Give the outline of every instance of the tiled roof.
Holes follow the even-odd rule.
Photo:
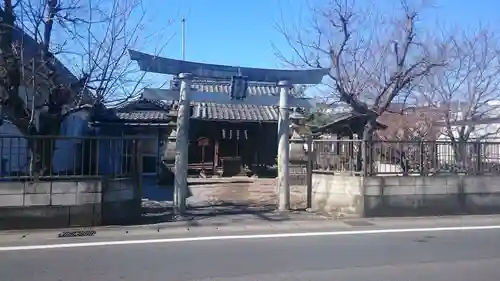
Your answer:
[[[262,122],[269,121],[278,121],[278,109],[273,106],[264,106],[244,104],[227,104],[205,103],[195,103],[193,106],[192,118],[207,120],[217,120],[222,121],[227,120],[250,121],[258,121]]]
[[[232,104],[223,104],[208,102],[191,102],[192,113],[191,118],[200,120],[221,121],[266,122],[276,122],[278,119],[278,110],[275,106],[267,105],[260,105],[236,103]],[[133,121],[148,122],[152,123],[157,122],[168,122],[176,118],[176,112],[179,101],[157,101],[144,99],[140,99],[128,103],[121,107],[112,110],[114,114],[111,114],[101,120],[112,121]]]
[[[152,122],[169,122],[172,118],[172,117],[168,112],[164,111],[134,111],[130,112],[117,112],[116,115],[119,120],[126,121],[131,121]]]
[[[132,101],[121,107],[117,109],[117,115],[119,119],[124,120],[130,121],[153,122],[167,122],[171,120],[173,116],[170,112],[172,108],[172,103],[165,102],[157,100],[139,99],[138,100]]]
[[[344,130],[347,124],[351,129],[355,128],[359,128],[360,126],[364,126],[367,118],[365,115],[361,115],[351,111],[352,112],[343,112],[328,114],[327,118],[328,118],[327,122],[322,125],[312,127],[312,132],[316,134],[319,133],[337,133]],[[377,129],[385,130],[388,127],[384,124],[377,121]]]
[[[231,90],[230,85],[230,81],[222,80],[194,80],[192,83],[192,89],[200,92],[204,92],[215,93],[213,92],[227,93],[229,94]],[[249,81],[248,83],[247,94],[256,96],[263,95],[279,95],[280,88],[274,83],[253,82]],[[176,79],[172,79],[170,87],[172,89],[179,89],[180,82]]]
[[[142,98],[136,100],[130,101],[116,108],[118,112],[127,112],[131,110],[162,110],[169,111],[173,103],[169,102],[165,102],[160,100],[153,100]]]
[[[117,108],[107,109],[105,115],[104,113],[97,116],[96,121],[105,122],[135,122],[158,123],[168,122],[172,120],[174,116],[170,112],[172,108],[172,103],[167,103],[160,101],[141,99],[139,100],[131,101]]]
[[[399,135],[412,129],[418,128],[420,123],[421,124],[425,125],[425,132],[420,132],[426,134],[429,140],[436,139],[439,134],[440,134],[441,128],[433,125],[437,120],[441,120],[443,113],[442,109],[429,107],[420,107],[408,110],[401,114],[388,112],[384,112],[377,120],[385,124],[389,127],[385,130],[376,132],[379,138],[390,140],[396,139]]]

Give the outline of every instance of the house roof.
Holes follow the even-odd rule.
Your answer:
[[[168,122],[172,120],[172,116],[168,112],[154,111],[135,111],[131,112],[117,112],[116,115],[119,120],[126,121],[130,121],[151,122]]]
[[[274,83],[265,83],[249,82],[248,91],[248,97],[245,101],[231,100],[229,95],[230,89],[230,82],[226,80],[198,80],[193,81],[191,86],[194,92],[190,94],[192,113],[191,118],[202,120],[219,121],[267,122],[277,122],[279,113],[277,107],[279,99],[279,87]],[[179,81],[175,79],[171,81],[171,90],[159,89],[144,89],[142,97],[146,100],[160,102],[164,106],[168,106],[175,109],[178,105],[179,91]],[[294,97],[289,100],[290,108],[296,108],[307,109],[311,108],[311,104],[308,99]],[[204,93],[212,93],[210,96]]]
[[[233,100],[228,93],[222,92],[205,92],[193,91],[188,94],[191,102],[201,102],[223,104],[229,104],[240,105],[245,104],[249,105],[272,106],[279,106],[279,95],[265,94],[248,95],[246,99],[242,100]],[[144,88],[140,98],[165,102],[178,101],[180,96],[179,90],[173,89],[158,89]],[[298,107],[303,108],[308,111],[315,106],[315,99],[290,96],[288,102],[290,107]],[[255,89],[254,93],[258,91]],[[264,92],[261,87],[262,92]]]
[[[214,121],[261,122],[277,122],[279,114],[278,108],[274,106],[268,106],[245,104],[225,104],[198,102],[191,102],[191,119]],[[102,114],[96,118],[96,121],[105,122],[123,122],[127,121],[144,122],[168,122],[176,119],[179,102],[175,100],[169,101],[162,101],[143,99],[140,99],[130,102],[120,107],[109,109],[107,114]]]
[[[377,119],[388,126],[387,130],[377,132],[378,136],[383,139],[390,140],[396,139],[403,134],[412,130],[418,129],[418,134],[423,134],[429,139],[436,139],[439,135],[442,129],[435,125],[436,120],[442,120],[443,115],[443,111],[441,108],[429,107],[418,107],[411,110],[407,110],[404,114],[385,112]]]
[[[204,120],[231,121],[245,121],[274,122],[278,120],[279,113],[277,108],[272,106],[265,106],[242,104],[241,105],[235,104],[200,103],[193,103],[193,109],[192,118]]]
[[[167,102],[159,100],[153,100],[142,98],[138,98],[140,99],[133,100],[123,104],[122,105],[115,108],[118,112],[126,112],[134,110],[137,111],[143,110],[144,111],[170,111],[172,107],[173,103],[171,102]]]
[[[169,104],[158,101],[142,99],[131,101],[119,107],[101,110],[94,116],[94,121],[114,123],[134,122],[139,123],[169,123],[174,117],[171,112],[172,108],[172,104]]]
[[[137,99],[126,104],[116,109],[116,116],[121,120],[125,121],[148,122],[167,122],[171,121],[174,117],[171,112],[172,108],[172,104],[154,100],[141,99]]]
[[[489,118],[473,119],[473,118],[466,120],[450,120],[449,125],[452,126],[464,126],[468,125],[471,126],[478,125],[499,124],[500,122],[500,117],[491,117],[493,118]],[[434,125],[438,127],[444,127],[448,124],[443,120],[441,120],[434,123]]]
[[[344,132],[347,127],[351,133],[355,133],[363,128],[366,123],[368,116],[364,115],[360,115],[354,112],[339,112],[341,113],[330,114],[330,122],[324,125],[310,128],[314,134],[324,133],[327,132],[337,134]],[[386,125],[379,122],[377,122],[377,129],[386,129],[387,127]]]

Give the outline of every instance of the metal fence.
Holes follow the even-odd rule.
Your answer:
[[[0,136],[0,180],[27,180],[31,179],[46,180],[89,178],[129,178],[141,173],[142,167],[142,161],[137,161],[141,152],[140,143],[141,137],[124,137],[82,136],[78,137],[68,136]]]
[[[317,172],[320,171],[331,171],[356,174],[361,172],[361,155],[362,141],[354,140],[314,140],[311,151],[313,156],[312,159],[312,170]]]
[[[360,174],[366,173],[372,175],[390,174],[405,175],[429,175],[443,173],[468,174],[500,174],[500,142],[462,142],[440,141],[378,141],[364,142],[360,140],[314,140],[312,149],[313,159],[313,171],[327,171]],[[363,166],[364,159],[369,165]],[[363,157],[363,147],[366,153]]]

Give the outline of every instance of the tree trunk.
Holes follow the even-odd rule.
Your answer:
[[[467,158],[467,142],[461,138],[452,143],[454,159],[456,164],[459,168],[459,172],[464,172],[468,170],[469,168],[469,162]]]
[[[373,134],[375,130],[376,126],[376,119],[372,118],[372,119],[368,121],[365,125],[363,132],[362,159],[363,175],[366,176],[370,175],[373,171],[373,149]]]
[[[35,161],[32,171],[32,174],[48,175],[52,174],[52,166],[53,156],[57,139],[60,133],[61,123],[62,119],[60,113],[56,114],[45,113],[40,115],[39,122],[39,130],[36,135],[32,135],[35,139],[35,145],[30,148],[33,156],[38,157],[38,161]]]

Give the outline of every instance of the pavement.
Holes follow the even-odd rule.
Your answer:
[[[208,217],[221,216],[232,216],[236,214],[249,214],[256,215],[260,214],[262,219],[275,209],[277,204],[276,184],[276,180],[271,178],[231,177],[233,178],[189,178],[189,187],[192,195],[187,199],[187,204],[190,208],[186,217],[197,218],[194,220],[204,219]],[[158,200],[159,194],[152,194],[155,192],[149,192],[149,194],[154,196],[144,198],[142,203],[143,215],[143,224],[149,224],[173,221],[173,203],[168,200]],[[291,186],[290,201],[292,209],[299,210],[306,210],[306,199],[305,186]],[[152,191],[154,182],[150,182],[148,189]],[[156,192],[160,190],[165,191],[165,189],[155,188]]]
[[[258,206],[265,205],[276,205],[278,200],[276,190],[276,178],[271,178],[232,177],[230,178],[189,178],[189,187],[192,193],[192,197],[188,199],[188,204],[196,205],[199,204],[218,204],[222,202],[227,203],[232,203]],[[306,207],[306,185],[300,186],[292,185],[290,188],[290,199],[291,207],[295,209],[302,209]]]
[[[92,237],[58,238],[59,230],[20,232],[0,232],[0,273],[3,280],[71,281],[76,280],[100,280],[104,281],[127,280],[215,280],[301,280],[342,280],[357,281],[424,280],[483,281],[500,280],[500,216],[464,216],[460,217],[334,220],[328,219],[311,219],[298,215],[288,214],[289,220],[271,221],[249,218],[240,222],[230,222],[220,225],[209,219],[195,226],[188,225],[188,221],[148,226],[94,228],[95,233]]]
[[[236,176],[229,178],[188,178],[189,188],[192,196],[187,200],[189,205],[208,204],[219,204],[220,202],[231,203],[237,203],[250,205],[277,204],[276,183],[276,178],[257,178],[242,176]],[[173,201],[173,187],[163,187],[158,184],[156,177],[145,177],[143,180],[143,196],[151,201]],[[306,189],[305,185],[292,185],[290,193],[292,207],[297,208],[304,208],[306,204]]]

